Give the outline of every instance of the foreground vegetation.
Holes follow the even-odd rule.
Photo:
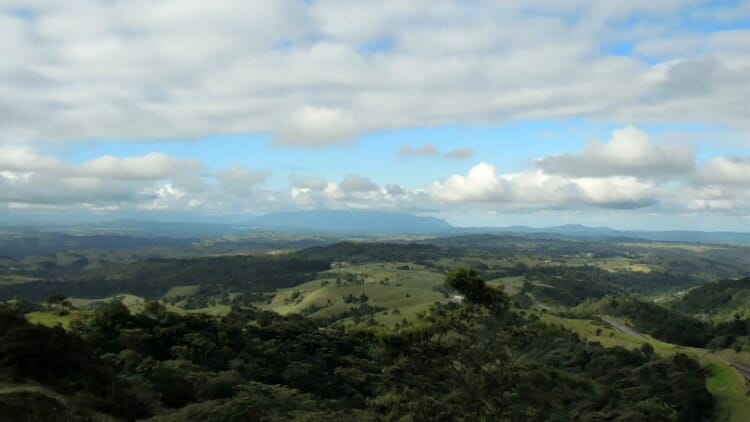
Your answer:
[[[737,421],[750,412],[747,387],[737,364],[750,364],[750,316],[746,312],[750,288],[748,248],[597,241],[571,241],[511,236],[470,235],[451,238],[394,240],[388,242],[312,241],[312,247],[303,239],[241,242],[173,241],[166,239],[124,242],[122,249],[64,249],[60,241],[89,247],[102,239],[57,239],[39,246],[27,239],[23,251],[0,258],[3,357],[0,361],[0,414],[8,420],[224,420],[722,420]],[[52,252],[34,256],[43,246]]]
[[[487,286],[473,270],[461,270],[447,276],[448,287],[465,295],[465,303],[436,306],[424,316],[419,327],[392,329],[360,327],[347,330],[322,329],[300,314],[285,316],[249,307],[237,308],[224,318],[170,313],[156,302],[148,302],[142,314],[132,315],[123,304],[115,302],[97,311],[87,323],[72,322],[71,332],[31,324],[19,314],[7,309],[0,314],[3,351],[1,368],[5,378],[16,383],[35,383],[65,397],[67,415],[85,415],[101,413],[124,419],[149,418],[173,421],[203,420],[209,416],[223,420],[406,420],[706,420],[713,412],[713,400],[705,385],[706,373],[696,361],[681,353],[664,359],[649,349],[608,348],[582,340],[577,334],[510,310],[510,299],[500,291]],[[17,398],[0,395],[0,406],[9,410]],[[49,400],[49,395],[28,393],[30,402]]]

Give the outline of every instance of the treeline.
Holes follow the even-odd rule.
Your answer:
[[[599,299],[612,292],[608,286],[593,282],[571,279],[552,279],[541,283],[524,282],[520,291],[520,296],[526,296],[531,295],[537,300],[546,304],[561,305],[570,307],[575,306],[588,299]]]
[[[270,291],[280,288],[292,287],[313,279],[319,272],[330,269],[333,262],[346,261],[354,263],[396,261],[423,262],[448,254],[446,250],[430,245],[342,242],[331,245],[310,248],[279,255],[232,255],[213,257],[163,259],[148,259],[113,269],[114,273],[104,278],[90,278],[65,280],[48,280],[15,284],[0,285],[0,301],[18,298],[40,301],[57,294],[73,297],[100,298],[122,293],[128,293],[148,298],[160,298],[173,286],[187,285],[215,286],[239,292],[251,292]]]
[[[667,342],[686,346],[699,347],[705,347],[712,339],[714,335],[710,326],[694,318],[676,313],[660,305],[631,297],[612,297],[602,302],[601,311],[606,314],[626,319],[638,330],[659,339]]]
[[[447,248],[455,248],[485,251],[491,251],[493,256],[506,257],[516,256],[520,253],[526,253],[553,258],[561,258],[590,253],[593,258],[602,258],[620,256],[626,256],[630,253],[629,249],[614,241],[606,241],[588,240],[582,241],[547,238],[525,234],[509,235],[474,234],[439,238],[424,241],[422,242]]]
[[[162,237],[142,237],[119,235],[71,235],[59,233],[36,233],[34,234],[19,234],[0,236],[0,256],[18,258],[27,256],[53,254],[61,252],[67,252],[75,250],[98,249],[132,249],[155,248],[182,248],[191,246],[194,240],[190,239],[178,239]]]
[[[631,297],[609,297],[597,304],[599,312],[627,320],[636,330],[650,335],[657,339],[671,343],[687,346],[717,349],[734,348],[738,350],[750,350],[750,318],[742,318],[738,315],[732,320],[714,323],[697,319],[693,316],[677,312],[669,307]]]
[[[664,272],[608,271],[594,266],[544,266],[528,268],[515,268],[514,270],[533,282],[525,283],[522,292],[531,294],[540,301],[553,304],[568,306],[576,306],[589,299],[600,299],[607,295],[629,294],[634,295],[644,295],[676,291],[697,285],[701,281],[691,276]]]
[[[678,312],[699,316],[707,319],[730,320],[735,319],[736,314],[739,318],[750,317],[750,276],[742,279],[717,281],[703,285],[689,291],[677,299],[670,302],[670,307]]]
[[[341,242],[330,245],[308,248],[294,253],[296,256],[314,259],[324,259],[330,261],[346,261],[351,263],[384,262],[410,262],[423,263],[451,255],[454,251],[436,246],[427,244],[407,243],[359,242]]]
[[[86,380],[75,383],[77,363],[53,360],[61,369],[51,377],[44,377],[45,365],[37,368],[19,358],[27,353],[35,353],[32,362],[69,350],[46,347],[31,350],[34,343],[47,344],[43,336],[2,337],[4,347],[13,349],[18,342],[30,345],[19,349],[17,360],[0,360],[0,373],[12,372],[16,383],[28,378],[63,393],[91,399],[74,402],[125,419],[152,417],[164,421],[223,420],[291,420],[328,421],[351,420],[513,420],[536,421],[561,420],[663,420],[702,421],[710,418],[714,402],[705,387],[705,373],[698,363],[683,354],[661,359],[648,348],[640,350],[610,349],[585,341],[569,331],[541,323],[538,319],[509,311],[509,300],[502,292],[489,288],[473,271],[455,272],[448,278],[450,286],[466,296],[466,303],[436,306],[417,324],[407,328],[359,327],[348,329],[321,329],[302,315],[282,316],[248,307],[236,308],[225,318],[171,314],[155,301],[147,304],[142,314],[132,315],[119,302],[98,310],[88,323],[73,324],[73,334],[55,331],[82,349],[76,351],[100,376],[79,375]],[[41,330],[14,316],[12,324],[16,333]],[[123,398],[112,395],[104,383],[114,383]],[[114,407],[118,399],[129,406]]]
[[[145,260],[129,265],[122,274],[113,274],[110,278],[66,281],[44,281],[5,285],[0,285],[0,300],[19,298],[39,301],[56,294],[74,297],[99,298],[121,293],[128,293],[148,298],[158,298],[164,295],[171,287],[179,285],[218,285],[241,292],[251,292],[266,291],[298,285],[315,277],[317,273],[331,267],[328,259],[289,254],[277,256],[229,256],[198,258]]]
[[[750,350],[750,276],[742,279],[723,280],[699,286],[667,304],[670,309],[676,312],[696,318],[711,326],[711,339],[707,346],[714,349],[731,348],[738,350]]]

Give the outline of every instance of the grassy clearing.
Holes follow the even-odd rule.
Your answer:
[[[279,290],[270,303],[258,303],[257,306],[283,314],[296,313],[308,313],[312,319],[328,319],[344,313],[359,305],[357,301],[346,302],[343,298],[351,296],[358,298],[365,294],[369,306],[387,308],[385,312],[375,313],[376,320],[385,324],[400,322],[405,318],[410,321],[415,320],[417,313],[427,309],[433,303],[446,300],[445,296],[435,288],[443,285],[443,275],[426,269],[422,266],[411,263],[378,263],[363,265],[347,266],[322,273],[320,278],[292,288]],[[350,284],[346,280],[353,277],[358,280],[358,284]],[[398,313],[390,314],[394,309],[398,309]]]
[[[127,307],[131,314],[142,313],[146,302],[146,299],[133,295],[129,294],[125,294],[116,296],[115,299],[119,299],[123,305]]]
[[[517,276],[515,277],[507,277],[491,280],[486,283],[489,285],[496,288],[503,287],[504,292],[511,296],[516,295],[521,289],[526,278],[522,276]]]
[[[431,271],[420,265],[408,262],[397,262],[395,263],[377,263],[362,265],[348,266],[344,268],[327,271],[322,273],[323,278],[335,280],[335,279],[344,277],[348,274],[361,278],[365,284],[387,281],[391,284],[400,284],[411,287],[431,288],[435,286],[442,285],[445,275]]]
[[[595,260],[594,264],[605,270],[614,272],[617,271],[625,271],[649,273],[653,271],[652,267],[646,264],[637,262],[627,258],[612,258],[608,259]]]
[[[595,341],[599,342],[606,347],[613,347],[618,346],[630,349],[638,348],[647,341],[641,341],[625,334],[618,330],[614,329],[605,323],[591,320],[564,318],[548,313],[536,313],[544,323],[559,325],[574,332],[591,341]],[[653,345],[655,349],[657,345]]]
[[[231,310],[231,306],[227,305],[214,305],[216,306],[211,306],[197,309],[183,310],[183,312],[191,314],[202,314],[214,316],[226,316]]]
[[[68,329],[73,321],[83,318],[85,314],[73,311],[66,315],[59,315],[54,312],[35,312],[27,313],[25,316],[28,321],[34,324],[38,324],[50,327],[61,326],[65,329]]]
[[[433,303],[420,303],[414,305],[391,309],[391,310],[379,312],[374,315],[375,320],[379,323],[388,326],[394,326],[401,323],[405,320],[411,323],[417,322],[419,314],[428,311],[432,304]]]
[[[15,284],[32,282],[40,280],[38,278],[19,274],[2,274],[0,277],[0,284]]]
[[[270,304],[262,304],[263,308],[273,310],[282,314],[302,312],[310,308],[331,308],[328,312],[312,315],[317,316],[329,315],[332,310],[338,310],[345,311],[351,308],[350,304],[345,303],[343,298],[350,295],[355,297],[359,297],[364,294],[368,297],[367,303],[371,306],[383,307],[388,309],[401,308],[443,300],[446,298],[440,293],[430,289],[383,285],[371,283],[372,284],[317,287],[315,290],[307,290],[299,289],[287,290],[276,295]]]
[[[661,243],[624,243],[620,246],[631,247],[638,247],[648,249],[664,249],[683,250],[701,253],[710,251],[727,249],[727,247],[720,246],[692,244]]]
[[[726,349],[715,353],[720,357],[727,360],[735,362],[742,365],[750,367],[750,353],[744,351],[740,352],[735,351],[731,349]]]
[[[92,304],[100,302],[107,299],[96,299],[80,298],[76,298],[72,297],[67,299],[75,308],[84,309],[92,305]]]
[[[495,257],[490,257],[483,255],[472,256],[471,254],[454,257],[443,257],[433,261],[436,265],[447,268],[453,268],[466,266],[475,267],[480,263],[489,267],[511,267],[521,263],[530,267],[534,267],[545,264],[550,264],[543,258],[518,254],[517,256],[499,258]]]
[[[711,354],[707,353],[699,360],[709,373],[707,380],[707,388],[716,400],[717,408],[717,415],[716,420],[723,422],[745,422],[750,414],[750,397],[748,397],[748,390],[747,385],[743,377],[729,365]]]
[[[181,297],[188,297],[193,296],[199,292],[200,286],[196,285],[187,285],[183,286],[175,286],[170,288],[164,296],[165,299],[169,299]]]

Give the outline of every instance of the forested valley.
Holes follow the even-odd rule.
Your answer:
[[[252,242],[206,247],[203,243],[175,244],[162,239],[157,245],[133,241],[127,248],[108,248],[106,242],[63,250],[32,246],[0,261],[0,419],[18,421],[154,420],[159,421],[391,420],[628,421],[683,421],[740,420],[750,406],[744,371],[750,362],[750,264],[745,247],[554,239],[481,235],[438,238],[374,240],[317,240],[311,245]]]

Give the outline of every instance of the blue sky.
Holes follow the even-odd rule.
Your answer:
[[[81,163],[105,155],[113,155],[118,157],[141,156],[154,151],[185,159],[199,158],[208,171],[218,171],[236,164],[250,168],[271,170],[275,175],[266,182],[269,187],[282,188],[288,185],[290,178],[323,175],[336,181],[354,173],[364,173],[380,184],[399,183],[412,188],[418,188],[449,174],[464,172],[476,163],[485,161],[493,163],[506,172],[521,172],[537,158],[569,151],[579,151],[590,139],[607,139],[618,125],[589,122],[575,119],[567,121],[519,121],[497,126],[446,126],[377,132],[360,136],[349,145],[321,148],[305,149],[274,146],[269,136],[257,135],[217,136],[192,140],[140,141],[97,141],[64,145],[58,156],[73,163]],[[696,159],[700,162],[722,154],[741,154],[744,149],[718,145],[712,142],[714,134],[723,132],[723,128],[694,125],[647,125],[642,128],[654,135],[689,132],[697,136],[690,141],[699,147]],[[477,153],[472,157],[460,160],[440,159],[433,157],[404,157],[398,153],[402,145],[418,147],[433,144],[445,151],[468,147]]]
[[[187,215],[206,216],[254,214],[293,209],[378,209],[434,215],[462,225],[549,225],[564,222],[630,227],[748,230],[750,214],[750,1],[516,2],[436,0],[427,11],[419,1],[384,1],[364,9],[355,2],[336,0],[267,2],[174,0],[118,2],[83,0],[72,3],[28,3],[11,0],[0,5],[0,30],[9,35],[0,46],[0,54],[12,59],[0,66],[0,111],[0,213],[95,214],[99,217]]]
[[[521,171],[536,157],[580,149],[587,139],[599,136],[605,139],[613,128],[609,125],[593,125],[580,122],[529,121],[512,123],[495,127],[447,126],[378,132],[361,136],[348,145],[325,148],[301,149],[272,145],[269,136],[256,135],[220,136],[194,140],[147,141],[143,142],[123,141],[91,142],[67,145],[59,156],[72,162],[79,163],[108,154],[122,157],[143,155],[155,151],[186,159],[199,157],[206,166],[215,171],[237,164],[253,168],[266,168],[278,171],[281,185],[285,185],[287,176],[294,174],[314,176],[324,174],[333,179],[340,179],[354,172],[362,172],[379,182],[398,182],[415,188],[430,182],[448,173],[466,170],[467,166],[480,160],[490,161],[509,171]],[[399,154],[399,148],[406,144],[417,147],[433,143],[446,151],[461,148],[472,148],[482,155],[462,160],[404,157]]]

